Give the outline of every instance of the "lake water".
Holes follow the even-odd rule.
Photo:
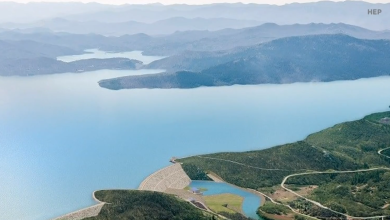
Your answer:
[[[164,58],[165,57],[153,56],[144,56],[142,55],[142,51],[136,51],[124,52],[116,53],[103,51],[96,49],[89,49],[84,51],[87,53],[85,54],[78,55],[62,56],[56,59],[65,62],[71,62],[79,60],[91,59],[94,58],[102,59],[115,58],[121,57],[122,58],[137,59],[145,64],[148,64],[156,60]]]
[[[162,70],[116,71],[111,70],[104,70],[79,74],[71,73],[29,77],[0,77],[0,219],[41,220],[52,218],[94,204],[91,198],[93,190],[119,188],[137,188],[140,182],[151,173],[169,164],[168,160],[173,156],[181,157],[190,155],[226,151],[241,151],[259,149],[302,139],[311,133],[344,121],[357,119],[374,112],[387,110],[390,103],[390,77],[384,77],[351,81],[343,81],[328,83],[299,83],[284,85],[237,86],[213,88],[154,90],[144,89],[112,91],[98,87],[98,80],[124,75],[156,73]],[[143,60],[149,59],[138,54],[134,59]]]
[[[192,181],[190,185],[192,187],[200,188],[204,188],[208,190],[203,192],[203,195],[207,196],[210,195],[215,195],[227,193],[238,195],[244,198],[243,204],[242,205],[242,209],[246,216],[255,219],[260,219],[258,215],[256,213],[257,209],[260,205],[261,201],[260,197],[254,194],[233,186],[225,183],[220,183],[209,181]]]

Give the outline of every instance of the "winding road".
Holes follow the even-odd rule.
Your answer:
[[[224,159],[216,158],[202,156],[198,156],[196,157],[202,158],[214,160],[216,160],[228,162],[252,168],[261,170],[274,171],[300,171],[298,170],[281,169],[271,168],[265,168],[257,167],[241,163],[236,161],[228,160]]]
[[[348,215],[331,209],[327,207],[316,201],[307,198],[286,187],[285,186],[285,182],[291,177],[305,175],[317,174],[348,173],[368,172],[376,170],[386,170],[390,171],[390,168],[386,167],[375,167],[377,168],[364,169],[352,171],[313,171],[301,173],[292,174],[285,177],[280,185],[283,189],[309,202],[322,208],[344,216],[349,219],[358,219],[362,220],[367,219],[375,219],[384,218],[390,216],[381,216],[361,217],[357,217]],[[273,169],[257,167],[250,165],[245,164],[235,161],[217,158],[208,157],[202,156],[197,156],[200,158],[215,160],[223,161],[232,163],[252,168],[261,170],[288,171],[296,171],[298,170],[277,169]],[[252,189],[248,189],[257,192],[268,198],[272,203],[282,205],[290,209],[295,213],[306,216],[306,217],[315,218],[315,217],[310,216],[300,213],[296,210],[291,207],[291,206],[274,201],[272,198],[258,191]],[[385,150],[390,149],[390,147],[388,148],[382,149],[377,152],[380,155],[385,157],[390,158],[390,157],[381,153]]]
[[[380,216],[362,217],[358,217],[352,216],[333,210],[328,207],[325,206],[320,203],[313,200],[307,198],[303,196],[288,188],[284,185],[288,178],[296,176],[308,175],[315,174],[328,174],[341,173],[339,174],[346,173],[350,173],[367,172],[377,170],[389,170],[390,172],[390,168],[384,167],[377,167],[379,168],[374,168],[358,170],[354,171],[334,171],[316,172],[318,171],[304,173],[292,174],[284,178],[281,184],[281,187],[287,191],[316,205],[324,209],[330,210],[331,211],[337,214],[343,215],[349,219],[374,219],[388,217],[386,216]]]
[[[390,147],[388,148],[382,149],[378,151],[378,154],[388,158],[390,158],[390,156],[389,156],[382,154],[383,151],[389,149],[390,149]]]

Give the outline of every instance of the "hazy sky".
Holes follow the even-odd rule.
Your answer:
[[[231,3],[235,2],[252,3],[277,4],[280,5],[288,3],[299,2],[312,2],[316,0],[240,0],[242,1],[234,0],[44,0],[46,2],[67,2],[71,1],[76,2],[96,2],[108,4],[143,4],[159,2],[163,4],[197,4],[218,3],[227,2]],[[366,0],[366,2],[379,3],[390,3],[390,0]],[[43,0],[14,0],[13,1],[23,3],[32,2],[39,2]],[[12,1],[13,0],[0,0],[0,2]]]

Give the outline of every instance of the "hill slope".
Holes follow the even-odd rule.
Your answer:
[[[268,23],[254,27],[239,29],[225,29],[217,31],[182,31],[164,36],[151,36],[144,34],[125,35],[118,37],[106,37],[101,35],[93,34],[84,35],[80,34],[58,33],[43,31],[14,30],[12,31],[3,30],[0,34],[0,39],[7,40],[30,40],[64,46],[80,50],[95,48],[108,51],[123,51],[140,50],[149,55],[155,55],[172,56],[183,52],[185,56],[190,51],[210,51],[229,50],[237,47],[258,45],[258,44],[285,37],[310,35],[321,34],[346,34],[356,38],[367,39],[390,39],[390,32],[382,31],[374,31],[354,26],[341,23],[322,24],[322,23],[299,24],[289,25],[279,25],[272,23]],[[115,24],[106,24],[106,26],[115,29]],[[82,27],[83,33],[89,33],[88,29]],[[171,65],[165,65],[169,70],[172,69]],[[75,24],[68,24],[73,27]],[[125,27],[120,27],[122,31]],[[180,54],[179,58],[184,55]],[[97,28],[101,28],[99,24]],[[156,65],[160,63],[156,61]],[[123,26],[127,24],[121,24]]]
[[[99,191],[94,194],[101,201],[107,202],[106,203],[97,217],[86,218],[85,220],[106,220],[110,219],[127,220],[162,220],[166,219],[183,220],[206,220],[217,219],[210,215],[205,214],[187,202],[181,201],[173,196],[157,192],[140,191],[109,190],[111,191]]]
[[[390,125],[380,123],[380,119],[390,116],[390,112],[385,112],[371,115],[356,121],[342,123],[314,134],[308,136],[305,140],[294,143],[279,146],[263,150],[238,153],[220,153],[191,157],[178,160],[184,163],[183,167],[189,174],[190,177],[197,176],[190,173],[194,166],[204,171],[211,171],[217,174],[230,183],[243,187],[255,188],[273,186],[281,183],[282,179],[289,174],[302,172],[308,170],[324,171],[329,169],[338,170],[353,170],[370,167],[390,165],[390,159],[378,154],[377,151],[386,147],[390,146]],[[229,160],[249,165],[254,167],[243,166],[236,163],[232,163],[225,160]],[[191,166],[191,170],[186,168]],[[210,159],[206,157],[215,158]]]
[[[185,70],[172,73],[155,74],[144,76],[131,76],[101,81],[100,86],[111,89],[136,88],[193,88],[203,86],[220,86],[240,84],[286,83],[299,82],[347,80],[386,75],[390,74],[390,40],[363,40],[344,35],[314,35],[308,36],[283,38],[259,45],[231,50],[214,52],[194,52],[171,57],[149,64],[154,68],[164,68],[170,66],[174,69]]]

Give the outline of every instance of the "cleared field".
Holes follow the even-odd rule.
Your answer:
[[[209,196],[204,196],[204,200],[205,200],[207,206],[212,210],[217,213],[225,212],[232,213],[242,213],[242,205],[244,198],[240,196],[226,193],[226,194],[215,195]]]

